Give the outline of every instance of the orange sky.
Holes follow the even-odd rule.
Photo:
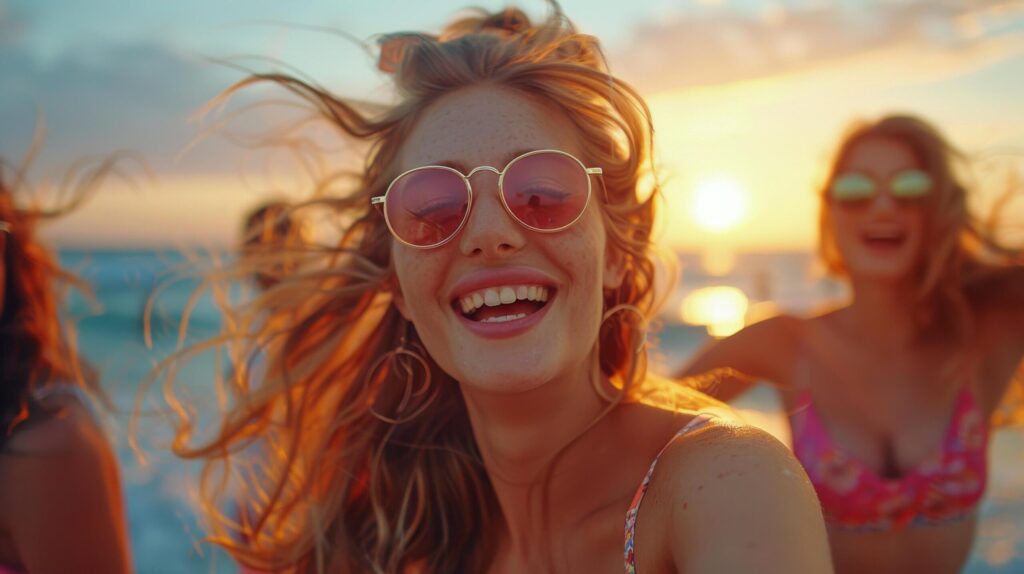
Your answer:
[[[875,116],[888,111],[916,111],[940,125],[959,146],[971,152],[994,145],[1024,147],[1024,114],[1019,99],[994,87],[1009,69],[1019,70],[1024,59],[1024,37],[1011,35],[964,50],[928,50],[913,42],[866,51],[765,78],[701,87],[688,87],[646,94],[655,119],[657,154],[665,184],[666,205],[662,226],[664,243],[675,249],[740,251],[749,250],[810,249],[815,242],[816,201],[813,188],[835,139],[850,118]],[[226,169],[223,175],[160,175],[140,192],[115,185],[105,189],[79,211],[47,231],[60,245],[150,247],[192,243],[223,245],[234,242],[242,214],[267,195],[265,188],[288,189],[295,185],[256,183]],[[702,180],[724,178],[738,183],[745,198],[744,215],[737,226],[725,231],[708,231],[694,219],[693,198]],[[201,144],[189,153],[203,154]]]

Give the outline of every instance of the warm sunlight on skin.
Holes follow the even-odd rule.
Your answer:
[[[748,304],[748,298],[740,289],[729,286],[712,286],[698,289],[689,294],[682,302],[681,311],[681,317],[684,322],[694,325],[702,325],[706,327],[709,335],[719,338],[728,336],[738,331],[744,327]]]
[[[724,232],[732,229],[742,222],[747,213],[749,200],[749,192],[735,179],[725,176],[716,176],[699,181],[693,198],[692,211],[693,218],[700,227],[715,232]]]

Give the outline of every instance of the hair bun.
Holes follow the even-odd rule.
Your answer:
[[[492,31],[506,32],[512,34],[520,33],[530,28],[531,24],[528,16],[521,10],[514,8],[507,8],[501,12],[492,14],[484,18],[480,23],[479,27],[481,31]]]

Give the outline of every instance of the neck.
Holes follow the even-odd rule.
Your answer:
[[[569,508],[572,490],[587,473],[597,472],[598,468],[589,468],[584,451],[578,440],[600,416],[607,404],[594,389],[593,384],[606,384],[594,359],[592,369],[578,369],[579,375],[549,381],[535,389],[520,393],[488,393],[462,385],[475,438],[504,517],[505,551],[514,554],[517,561],[534,564],[544,570],[542,549],[551,547],[550,533],[555,526],[554,518],[572,520],[573,511]]]
[[[872,341],[879,346],[898,349],[907,347],[916,340],[918,328],[915,319],[915,300],[912,286],[906,283],[868,280],[853,281],[853,299],[847,318],[852,327],[859,333],[866,336],[865,341]]]

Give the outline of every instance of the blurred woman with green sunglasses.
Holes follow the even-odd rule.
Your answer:
[[[759,379],[778,386],[789,417],[794,451],[806,469],[824,506],[836,572],[959,572],[969,554],[976,529],[978,504],[986,487],[988,434],[993,425],[1022,419],[1021,359],[1024,354],[1024,254],[1002,244],[968,212],[969,193],[955,167],[963,158],[934,127],[919,118],[898,115],[855,125],[841,141],[820,194],[820,253],[828,269],[850,285],[852,298],[842,307],[809,319],[782,315],[752,325],[703,349],[679,375],[702,372],[717,367],[732,367],[745,374],[706,392],[729,401]]]

